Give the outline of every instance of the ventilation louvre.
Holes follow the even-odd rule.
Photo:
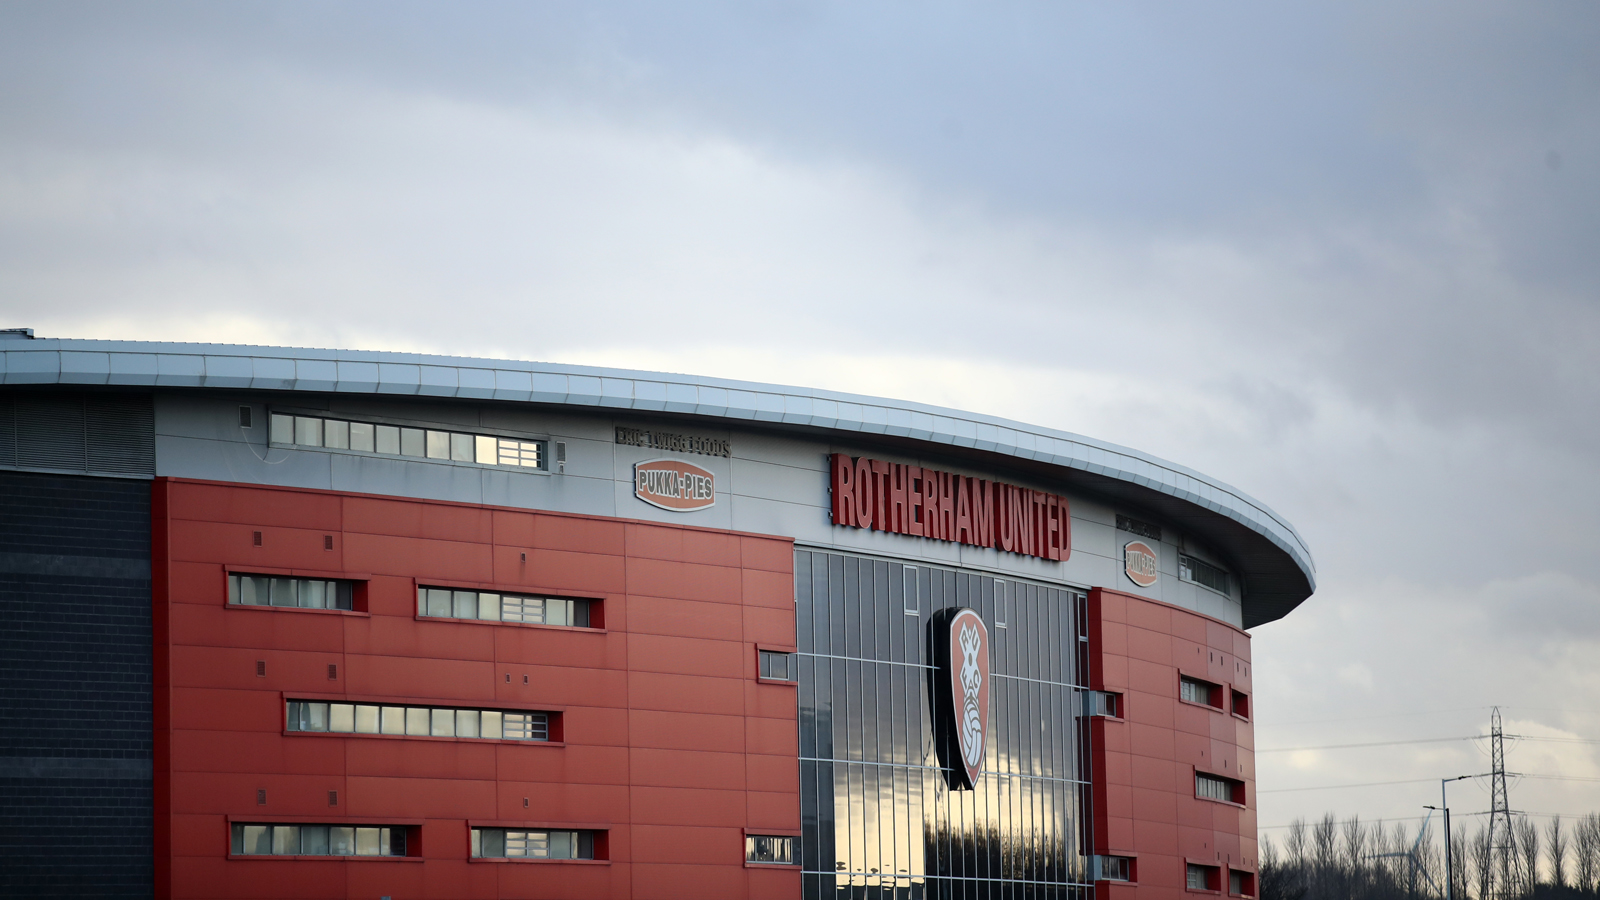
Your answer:
[[[0,395],[0,465],[27,468],[129,476],[153,476],[155,472],[153,405],[149,394],[70,392],[9,392]]]

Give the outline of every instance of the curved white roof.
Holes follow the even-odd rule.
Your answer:
[[[506,360],[489,360],[391,352],[307,349],[240,345],[53,339],[0,340],[0,366],[5,385],[54,384],[385,394],[603,408],[744,421],[780,427],[926,442],[1007,458],[1123,502],[1143,506],[1215,543],[1236,560],[1244,587],[1245,627],[1280,618],[1315,591],[1315,568],[1310,551],[1294,527],[1264,504],[1225,483],[1145,453],[1078,435],[995,417],[914,403],[829,391],[672,374]]]

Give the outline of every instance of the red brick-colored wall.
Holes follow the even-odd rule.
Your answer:
[[[757,682],[755,646],[792,647],[795,639],[791,540],[623,520],[330,492],[159,479],[154,485],[157,892],[172,897],[529,897],[554,898],[799,897],[797,871],[744,865],[743,832],[799,833],[796,694],[792,686]],[[563,744],[284,734],[284,694],[346,696],[359,701],[400,698],[472,705],[521,704],[561,711]],[[245,821],[391,821],[419,823],[421,859],[229,859],[229,817]],[[604,628],[589,630],[418,620],[414,590],[417,581],[600,599]],[[368,580],[366,614],[225,607],[226,569],[313,572]],[[606,829],[610,859],[602,862],[502,862],[468,859],[468,821]]]
[[[1091,720],[1090,735],[1095,853],[1134,857],[1137,885],[1100,882],[1098,899],[1174,900],[1195,894],[1186,890],[1186,863],[1219,867],[1221,893],[1228,893],[1228,869],[1257,872],[1253,728],[1248,718],[1232,713],[1232,690],[1252,697],[1249,635],[1227,624],[1196,613],[1112,590],[1094,589],[1089,596],[1090,685],[1095,689],[1123,694],[1120,718]],[[1231,804],[1196,797],[1196,771],[1244,781],[1245,804]],[[1183,675],[1223,686],[1221,710],[1180,700],[1179,679]]]

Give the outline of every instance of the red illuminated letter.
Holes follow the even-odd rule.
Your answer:
[[[843,454],[835,453],[831,456],[832,470],[832,508],[833,524],[843,526],[856,526],[858,523],[856,511],[856,499],[854,487],[854,469],[851,458]]]

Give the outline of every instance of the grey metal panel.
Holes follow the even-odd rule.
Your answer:
[[[1085,476],[1075,482],[1118,500],[1151,509],[1224,546],[1241,566],[1246,593],[1245,626],[1281,617],[1315,590],[1315,568],[1308,546],[1289,523],[1243,492],[1196,472],[1137,451],[1075,435],[993,417],[918,404],[827,391],[611,369],[504,360],[483,360],[384,352],[169,343],[43,339],[0,348],[0,369],[7,384],[76,383],[100,377],[117,384],[200,386],[206,382],[209,358],[251,360],[251,388],[334,393],[418,393],[426,367],[428,395],[609,408],[639,412],[688,410],[688,388],[694,388],[693,414],[849,434],[895,436],[958,448],[972,448]],[[341,363],[352,375],[342,379]]]

